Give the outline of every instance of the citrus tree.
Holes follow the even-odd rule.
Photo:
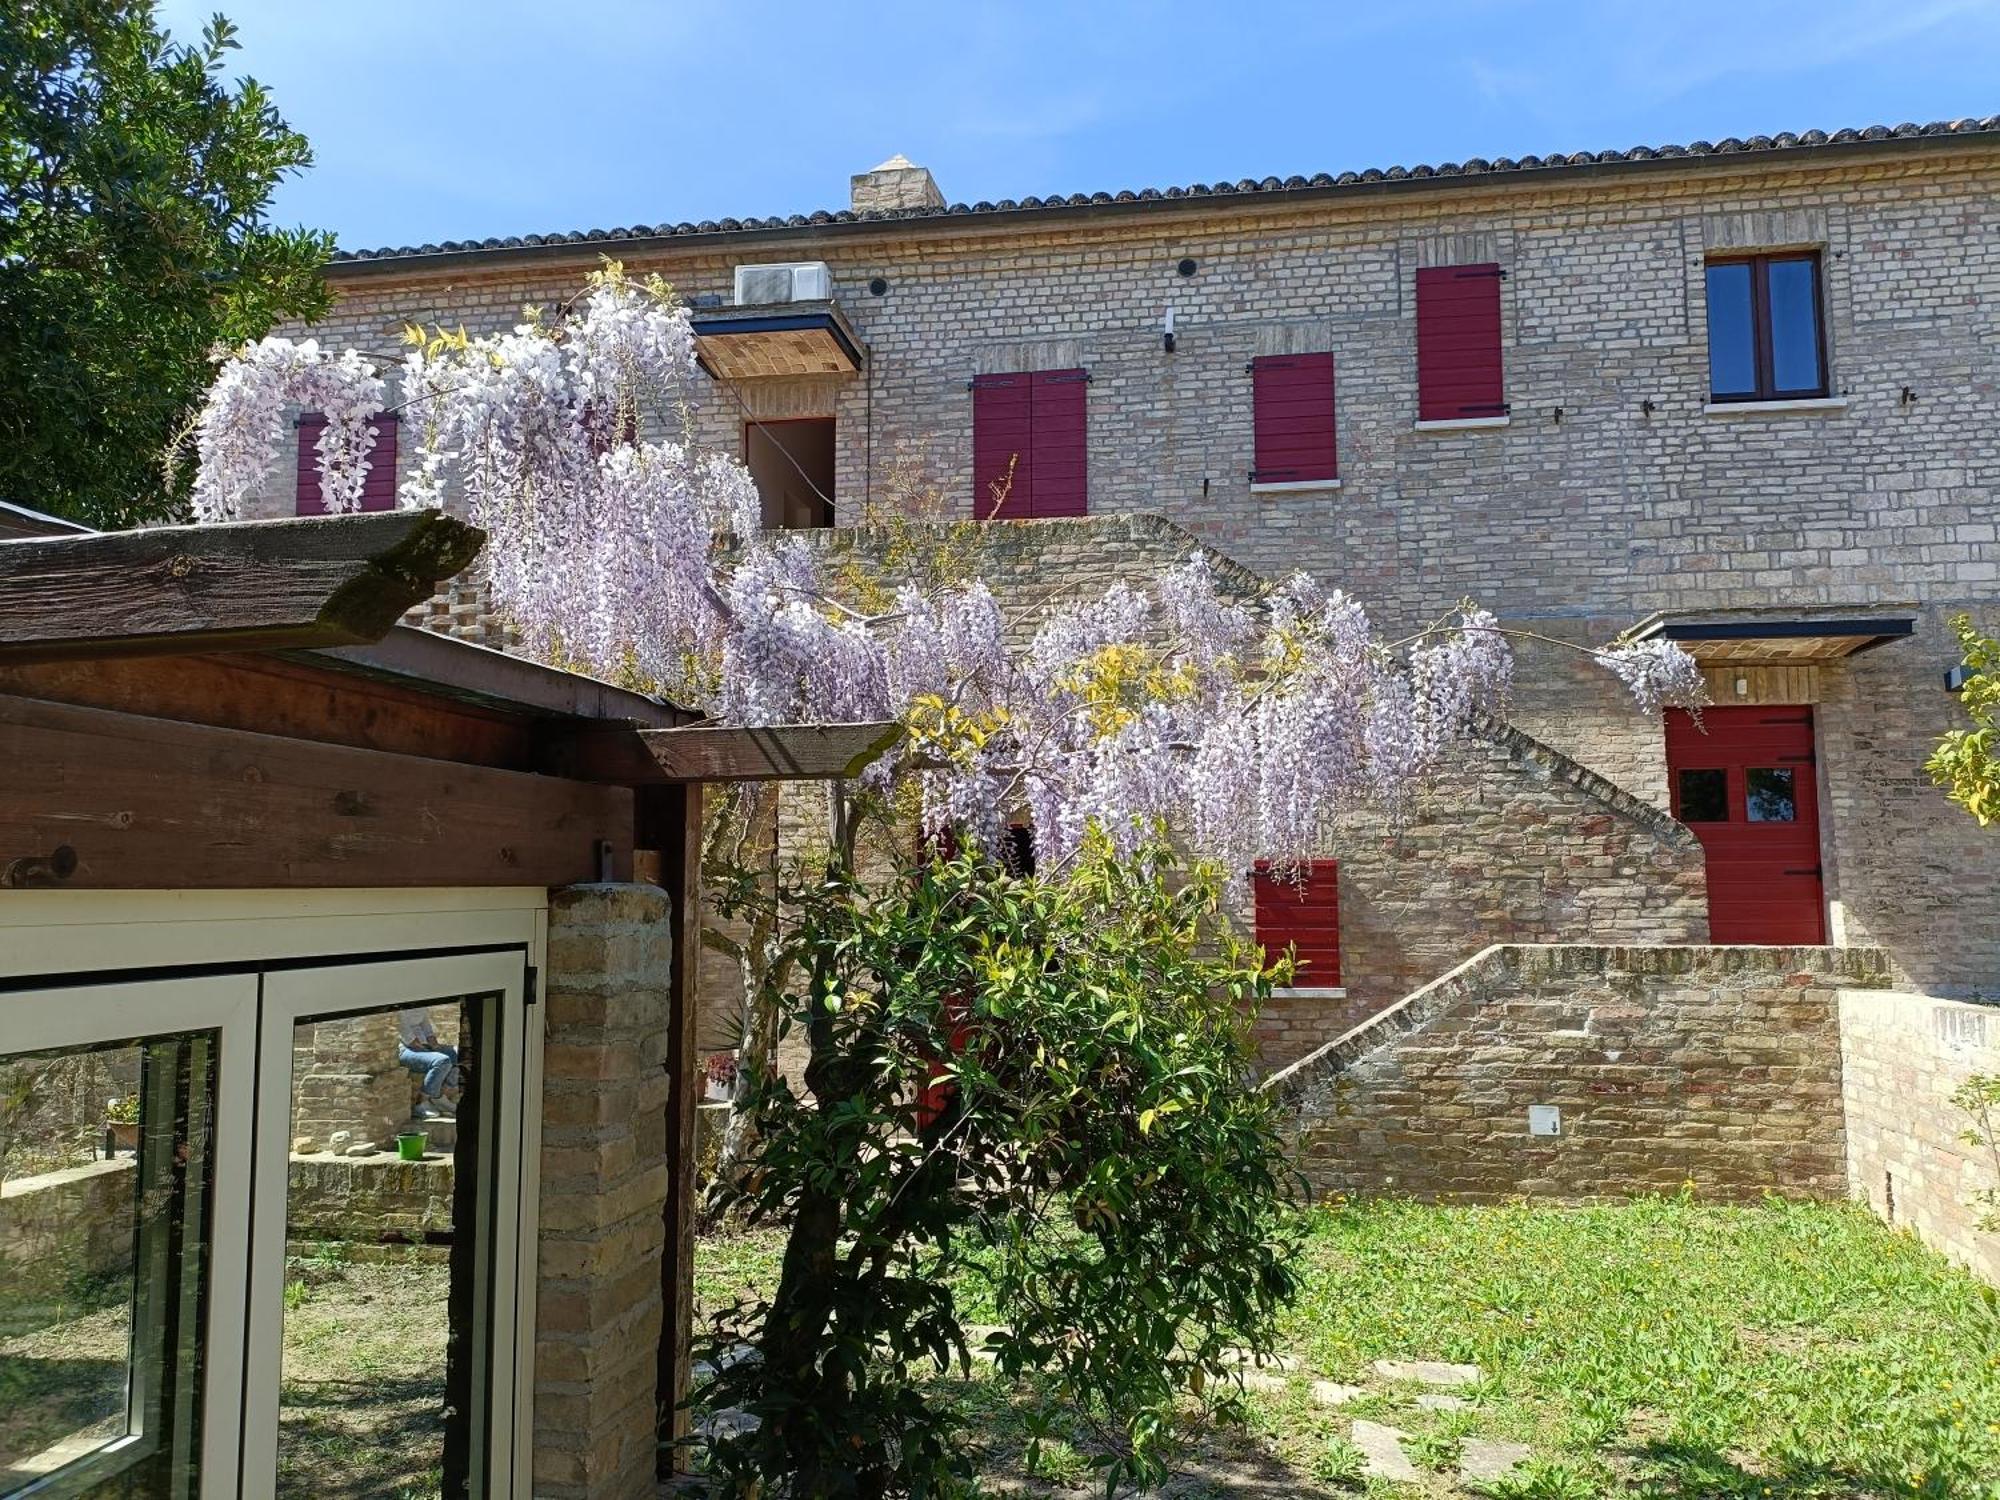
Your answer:
[[[1969,675],[1962,691],[1961,706],[1974,727],[1947,731],[1925,765],[1933,781],[1946,789],[1946,795],[1985,826],[2000,818],[2000,640],[1980,634],[1969,614],[1960,614],[1952,621]]]

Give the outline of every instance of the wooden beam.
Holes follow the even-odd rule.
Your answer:
[[[664,783],[782,780],[830,780],[852,778],[903,737],[902,725],[892,722],[753,727],[702,726],[662,729],[562,727],[549,740],[543,766],[550,774],[631,786]]]
[[[690,1388],[694,1309],[695,1222],[699,1196],[696,1159],[696,1104],[701,1093],[702,1061],[697,1044],[700,907],[700,874],[703,786],[646,786],[635,794],[635,846],[657,849],[664,885],[671,897],[672,968],[669,987],[666,1067],[671,1080],[666,1123],[667,1193],[664,1246],[660,1269],[663,1316],[657,1359],[657,1387],[661,1440],[659,1478],[666,1479],[690,1467],[691,1452],[683,1441],[691,1432],[691,1415],[683,1406]]]
[[[169,657],[88,659],[0,666],[0,693],[266,734],[523,771],[537,770],[533,721],[349,671],[312,665],[313,657],[291,658],[255,653]]]
[[[598,845],[610,847],[609,879],[629,879],[633,796],[627,789],[0,695],[0,886],[45,885],[71,889],[174,889],[473,886],[556,886],[606,879]]]
[[[44,661],[88,657],[346,645],[379,640],[405,612],[474,560],[485,533],[436,510],[391,512],[167,528],[0,542],[0,662]]]

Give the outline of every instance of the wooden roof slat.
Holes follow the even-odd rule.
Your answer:
[[[163,528],[0,542],[0,662],[349,645],[378,641],[404,613],[473,561],[485,539],[480,529],[436,511],[391,512]]]
[[[632,786],[715,781],[828,780],[852,778],[902,738],[903,727],[893,721],[758,727],[697,726],[661,729],[567,728],[549,741],[543,765],[553,775]]]

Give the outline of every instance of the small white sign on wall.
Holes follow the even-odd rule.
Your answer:
[[[1561,1135],[1561,1113],[1559,1107],[1551,1105],[1530,1105],[1528,1109],[1528,1127],[1531,1136],[1553,1137]]]

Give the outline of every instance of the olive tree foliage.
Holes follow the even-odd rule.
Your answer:
[[[925,1377],[968,1368],[975,1348],[1004,1377],[1031,1375],[1100,1424],[1105,1483],[1158,1476],[1189,1408],[1231,1393],[1235,1349],[1270,1346],[1274,1319],[1295,1287],[1293,1225],[1272,1097],[1245,1085],[1252,1062],[1250,1016],[1284,974],[1221,920],[1218,875],[1150,845],[1122,860],[1094,850],[1063,880],[1013,876],[974,851],[907,865],[876,881],[858,881],[842,856],[731,892],[731,905],[773,907],[787,962],[769,967],[781,1030],[804,1032],[812,1058],[798,1081],[760,1070],[753,1085],[763,1128],[727,1196],[751,1223],[787,1230],[781,1277],[771,1297],[742,1302],[717,1317],[703,1402],[739,1417],[713,1445],[710,1471],[725,1492],[864,1496],[954,1494],[971,1483],[971,1459],[948,1400]],[[969,1293],[998,1310],[999,1330],[974,1340],[962,1305]]]
[[[1968,614],[1960,614],[1952,621],[1969,674],[1961,695],[1960,705],[1973,727],[1947,731],[1924,767],[1936,785],[1946,788],[1946,795],[1985,827],[2000,818],[2000,639],[1981,634]]]
[[[212,352],[264,335],[280,319],[320,316],[329,302],[320,272],[333,247],[330,235],[271,225],[266,212],[276,184],[312,161],[307,141],[279,116],[266,89],[250,79],[228,84],[221,75],[236,41],[233,25],[216,15],[195,44],[179,45],[161,32],[153,0],[0,0],[0,497],[108,528],[185,515],[189,475],[165,461],[213,376]]]

